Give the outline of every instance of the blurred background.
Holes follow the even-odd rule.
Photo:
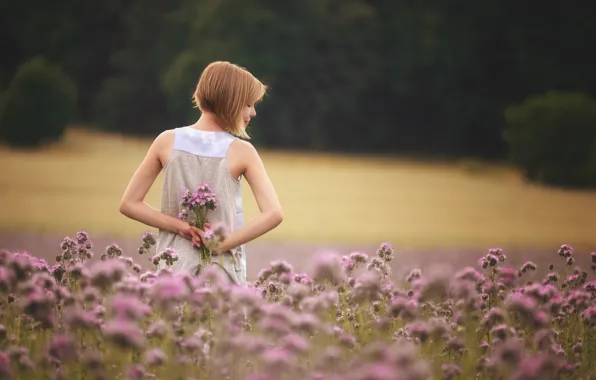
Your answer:
[[[135,257],[141,234],[150,229],[119,214],[118,208],[121,195],[154,137],[164,130],[190,124],[200,116],[190,99],[203,68],[213,60],[228,60],[245,67],[270,87],[249,130],[276,188],[285,211],[285,220],[276,230],[249,244],[249,277],[274,258],[284,258],[299,269],[307,266],[313,253],[329,249],[344,253],[360,249],[372,254],[381,242],[389,242],[397,249],[396,269],[442,260],[461,264],[474,261],[490,247],[503,247],[513,260],[540,259],[537,255],[555,255],[560,244],[570,244],[584,257],[596,247],[596,56],[590,52],[596,44],[595,2],[579,1],[572,6],[504,0],[467,1],[307,0],[276,1],[258,0],[173,0],[73,1],[6,0],[0,3],[0,160],[0,247],[53,258],[63,238],[87,230],[98,253],[114,241],[124,246],[126,255]],[[259,211],[245,182],[244,199],[248,220]],[[146,198],[150,205],[159,208],[160,177]]]

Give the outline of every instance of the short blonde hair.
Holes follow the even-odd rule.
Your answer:
[[[255,104],[261,101],[267,90],[267,86],[257,79],[248,71],[244,68],[226,61],[216,61],[208,65],[202,73],[193,96],[194,103],[203,112],[210,112],[214,114],[225,131],[238,137],[249,138],[243,127],[243,121],[241,117],[241,112],[244,107],[250,104]]]

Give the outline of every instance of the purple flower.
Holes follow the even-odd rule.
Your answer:
[[[117,294],[112,301],[112,307],[114,314],[116,318],[124,318],[128,319],[133,320],[141,319],[149,314],[151,310],[149,306],[144,303],[137,297],[127,294]]]
[[[275,261],[271,263],[271,268],[272,272],[279,275],[283,273],[287,273],[288,274],[293,272],[293,269],[291,265],[287,262],[282,260],[283,261]]]
[[[307,353],[310,347],[308,340],[301,336],[292,332],[291,334],[287,335],[284,339],[283,347],[289,352],[298,353]]]
[[[582,315],[585,324],[590,326],[592,327],[596,327],[596,306],[591,306],[583,311]]]
[[[128,379],[131,380],[142,380],[144,377],[146,372],[144,367],[140,364],[134,364],[129,368],[128,375]]]
[[[460,375],[461,373],[461,369],[457,364],[453,363],[446,363],[442,364],[441,369],[443,373],[443,379],[448,380],[453,379]]]
[[[141,281],[142,282],[146,282],[153,283],[153,282],[157,277],[157,276],[154,272],[148,271],[145,272],[139,277]]]
[[[43,326],[47,328],[53,327],[55,322],[54,312],[55,298],[54,294],[49,291],[35,287],[31,291],[24,295],[24,299],[22,301],[22,307],[24,312],[32,316],[36,320],[42,323]]]
[[[84,366],[89,370],[93,371],[97,371],[101,369],[104,364],[104,360],[102,356],[98,351],[94,350],[88,350],[84,355],[82,359]]]
[[[407,282],[411,282],[422,277],[422,273],[420,269],[416,268],[415,268],[410,271],[411,272],[407,275],[406,280]]]
[[[189,290],[184,281],[181,277],[173,275],[164,275],[157,278],[150,290],[150,297],[162,307],[166,308],[173,303],[179,302],[189,295]]]
[[[366,253],[360,252],[352,252],[349,257],[351,260],[357,264],[363,264],[367,262],[368,260],[368,256]]]
[[[516,269],[508,267],[499,267],[498,270],[499,276],[499,280],[507,287],[511,287],[515,285],[516,284],[519,273]]]
[[[383,362],[378,362],[376,363],[369,363],[364,365],[359,368],[355,369],[351,374],[350,379],[359,380],[388,380],[401,379],[402,377],[397,375],[400,373],[393,365]]]
[[[76,360],[77,356],[77,352],[76,347],[74,343],[70,337],[62,335],[56,335],[51,338],[48,349],[48,354],[61,362],[65,362],[69,361]]]
[[[95,327],[99,325],[99,321],[96,315],[93,311],[86,311],[74,308],[70,308],[65,311],[64,316],[65,321],[69,328],[76,329],[87,329]]]
[[[407,325],[407,329],[409,330],[411,336],[419,339],[423,343],[427,341],[430,336],[430,328],[428,324],[424,322],[420,321],[416,321]]]
[[[313,272],[313,280],[320,282],[324,282],[328,281],[332,284],[338,284],[345,281],[346,276],[342,266],[341,260],[339,256],[331,252],[323,252],[315,257],[315,262]]]
[[[268,266],[263,268],[262,268],[258,274],[258,278],[260,282],[263,282],[267,280],[273,273],[272,268]]]
[[[520,343],[513,339],[507,339],[502,342],[496,347],[492,357],[493,361],[498,365],[507,365],[516,366],[522,358],[523,348]]]
[[[16,284],[16,279],[12,271],[4,267],[0,266],[0,293],[9,293],[13,291],[14,287]]]
[[[155,321],[148,327],[147,332],[147,336],[150,337],[163,338],[167,333],[167,324],[162,320],[160,319]]]
[[[119,257],[121,256],[123,252],[121,248],[117,245],[119,244],[112,244],[106,248],[105,253],[107,257],[105,258],[114,258]]]
[[[234,305],[253,307],[257,307],[260,303],[262,299],[258,292],[255,288],[245,287],[233,287],[229,290],[231,291],[230,297]]]
[[[505,324],[499,324],[501,325],[494,326],[490,331],[492,335],[501,340],[503,340],[507,338],[509,334],[510,330]]]
[[[506,258],[506,256],[501,248],[491,248],[488,253],[489,255],[493,255],[497,257],[499,260],[500,261],[504,261]]]
[[[471,281],[475,283],[479,283],[483,281],[484,281],[484,275],[472,267],[468,266],[457,272],[456,273],[454,278],[459,279]]]
[[[531,270],[534,271],[538,268],[537,267],[533,262],[529,261],[525,263],[524,263],[520,269],[521,272],[524,273]]]
[[[406,320],[413,320],[417,315],[417,305],[416,301],[412,300],[399,296],[393,298],[390,307],[387,309],[390,315],[395,318],[399,317]]]
[[[562,244],[558,251],[559,256],[567,258],[572,256],[573,252],[573,248],[570,245],[566,244]]]
[[[11,366],[10,359],[6,353],[0,352],[0,378],[7,378],[7,379],[11,378]]]
[[[92,266],[90,272],[91,284],[102,289],[107,289],[121,280],[126,272],[126,267],[124,263],[118,260],[110,260],[106,261],[99,261]]]
[[[505,318],[505,316],[502,310],[497,308],[493,308],[488,312],[486,313],[482,323],[484,326],[489,328],[499,323],[500,323],[504,322]]]
[[[140,349],[144,343],[144,338],[143,333],[140,328],[139,328],[131,322],[122,319],[120,320],[110,321],[102,328],[105,339],[125,349]]]
[[[567,299],[567,303],[572,306],[579,311],[586,309],[590,304],[591,297],[590,293],[580,290],[574,290],[569,292]]]
[[[320,322],[319,318],[312,314],[308,313],[301,313],[293,317],[292,322],[294,328],[301,332],[305,334],[309,334],[314,335],[314,334],[319,326]]]
[[[394,250],[391,244],[387,243],[382,243],[378,250],[377,249],[377,254],[378,256],[386,261],[391,261],[391,260],[394,255]]]
[[[281,371],[286,370],[292,367],[294,363],[294,356],[288,351],[284,349],[280,348],[272,348],[263,353],[262,358],[263,363],[267,366],[269,370],[274,371]]]
[[[160,366],[164,364],[167,358],[165,354],[158,348],[153,348],[147,351],[146,352],[144,357],[147,365],[152,367],[156,366]]]
[[[520,313],[531,314],[537,306],[537,302],[532,298],[519,293],[513,293],[509,295],[507,300],[507,304],[509,308]]]
[[[546,378],[551,378],[552,376],[556,372],[559,367],[558,363],[551,358],[541,354],[534,356],[527,356],[522,359],[513,375],[512,379],[517,380],[526,380]]]

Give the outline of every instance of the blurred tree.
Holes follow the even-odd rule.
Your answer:
[[[507,148],[501,134],[504,107],[549,90],[596,93],[596,56],[588,53],[596,41],[596,25],[589,16],[596,10],[596,3],[581,0],[572,7],[515,2],[511,0],[475,2],[467,1],[312,0],[281,2],[270,0],[207,0],[203,1],[177,0],[169,2],[130,0],[119,2],[56,0],[50,10],[39,0],[0,3],[0,41],[4,53],[0,70],[0,88],[6,86],[24,60],[41,53],[61,65],[80,87],[80,120],[127,133],[156,135],[161,130],[192,121],[199,115],[192,107],[191,96],[202,69],[212,60],[228,60],[243,65],[272,87],[251,128],[256,143],[269,146],[316,149],[503,158]]]
[[[72,80],[58,67],[53,65],[44,58],[36,57],[23,64],[19,69],[2,98],[0,105],[0,137],[12,145],[19,146],[34,147],[46,142],[52,142],[59,139],[68,125],[74,120],[76,113],[76,87]]]
[[[550,92],[541,96],[532,96],[519,105],[507,107],[505,114],[507,125],[504,131],[504,136],[509,145],[512,162],[523,169],[526,177],[530,180],[558,186],[587,187],[596,187],[596,100],[582,93],[564,93]]]

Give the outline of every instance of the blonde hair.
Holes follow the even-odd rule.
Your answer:
[[[208,65],[202,73],[193,96],[193,101],[202,112],[212,112],[223,129],[227,132],[237,137],[250,138],[243,127],[241,112],[244,107],[250,104],[255,104],[261,101],[267,90],[267,86],[257,79],[248,71],[244,68],[226,61],[216,61]]]

